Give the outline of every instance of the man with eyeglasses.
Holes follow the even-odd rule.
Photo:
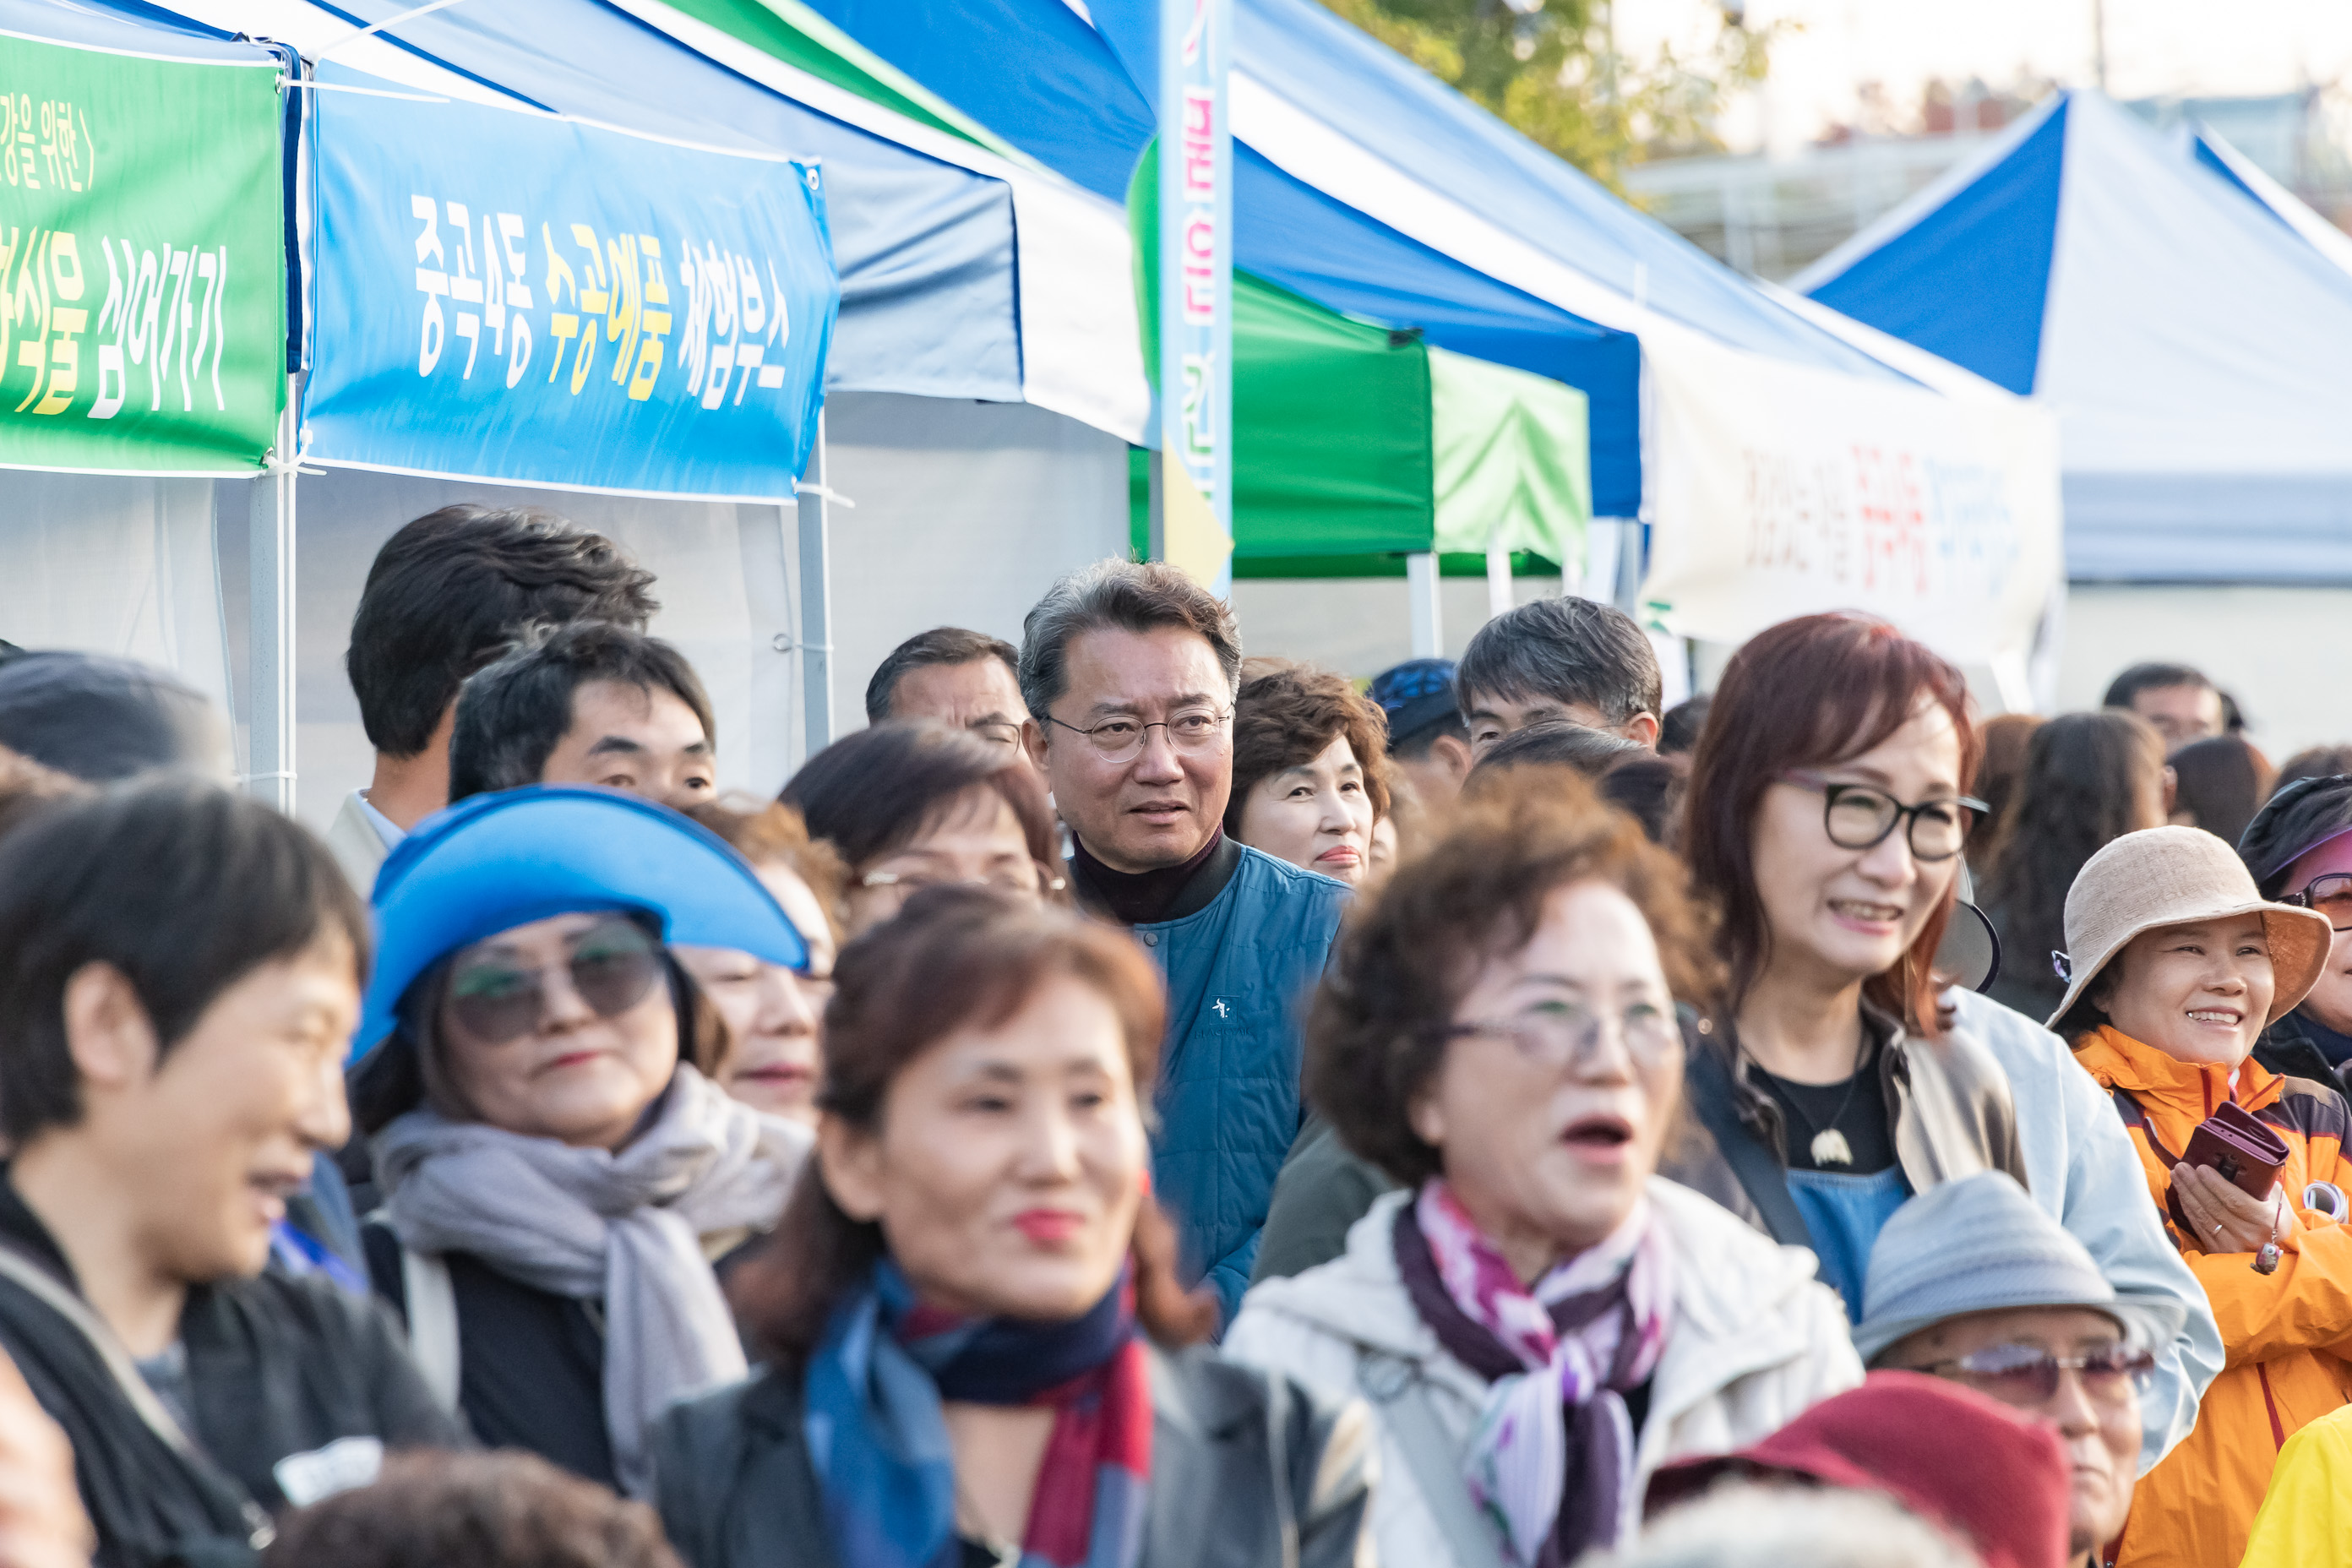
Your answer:
[[[2123,1303],[2079,1241],[2049,1216],[2006,1173],[1984,1172],[1935,1186],[1906,1205],[1883,1229],[1866,1272],[1864,1316],[1854,1331],[1855,1347],[1871,1368],[1915,1371],[1958,1382],[2055,1429],[2071,1467],[2069,1563],[2074,1568],[2105,1563],[2105,1548],[2124,1536],[2143,1441],[2139,1394],[2154,1370],[2150,1345],[2168,1343],[2181,1325],[2179,1307],[2143,1300]]]
[[[1291,866],[1224,836],[1221,825],[1233,786],[1233,711],[1243,654],[1231,608],[1171,566],[1108,560],[1060,580],[1027,616],[1020,668],[1029,744],[1072,837],[1069,880],[1081,905],[1130,928],[1167,974],[1171,1018],[1155,1090],[1154,1189],[1177,1223],[1186,1268],[1216,1287],[1228,1321],[1250,1279],[1276,1178],[1301,1128],[1299,1010],[1328,952],[1348,893],[1344,884]]]
[[[1024,730],[1031,716],[1018,687],[1019,653],[1009,643],[983,633],[943,626],[917,635],[899,644],[877,668],[868,684],[864,703],[868,722],[876,725],[893,719],[929,718],[971,732],[1016,752],[1024,750]]]
[[[2336,931],[2322,975],[2301,1004],[2265,1030],[2252,1055],[2268,1070],[2336,1086],[2352,1057],[2352,774],[2299,779],[2280,789],[2248,825],[2238,847],[2263,898],[2315,909],[2326,915]]]

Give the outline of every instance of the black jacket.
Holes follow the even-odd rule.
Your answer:
[[[179,1320],[194,1452],[179,1452],[143,1419],[89,1340],[26,1286],[0,1279],[0,1346],[18,1363],[38,1400],[74,1444],[78,1485],[100,1537],[100,1568],[250,1562],[251,1537],[263,1514],[287,1504],[275,1471],[279,1462],[351,1436],[377,1437],[387,1447],[464,1446],[463,1434],[433,1400],[381,1307],[316,1277],[290,1278],[274,1274],[194,1288]],[[0,1180],[0,1244],[74,1296],[79,1289],[66,1258],[12,1186]]]
[[[1151,1356],[1155,1415],[1142,1568],[1350,1568],[1369,1511],[1369,1426],[1360,1405],[1335,1408],[1310,1396],[1298,1384],[1195,1349]],[[798,1379],[770,1369],[669,1410],[655,1431],[656,1503],[673,1543],[690,1568],[838,1568],[804,1437]]]

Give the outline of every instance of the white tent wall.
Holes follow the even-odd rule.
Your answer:
[[[216,593],[212,523],[214,480],[199,479],[132,478],[6,470],[0,477],[0,637],[26,648],[65,648],[124,657],[168,668],[227,710],[230,688],[229,651]],[[231,480],[242,504],[249,483]]]
[[[905,637],[942,624],[965,626],[1019,643],[1024,616],[1057,576],[1091,562],[1129,552],[1128,447],[1122,439],[1036,405],[954,401],[885,394],[836,393],[826,398],[828,487],[855,505],[832,509],[835,733],[862,728],[865,685],[880,661]]]
[[[2251,739],[2277,764],[2308,745],[2352,742],[2352,707],[2329,633],[2352,619],[2352,587],[2243,586],[2075,584],[2070,588],[2056,711],[2096,707],[2112,678],[2132,663],[2152,660],[2184,663],[2200,669],[2237,699],[2249,720]]]
[[[721,787],[772,795],[787,774],[798,752],[799,686],[792,653],[789,510],[773,506],[625,498],[344,470],[303,475],[297,488],[298,816],[323,832],[348,792],[369,782],[373,759],[343,667],[352,616],[368,571],[383,541],[409,520],[454,502],[547,507],[614,540],[658,579],[654,593],[663,605],[651,628],[683,649],[705,682],[718,719]],[[249,591],[247,565],[246,484],[224,484],[218,510],[222,595],[238,691],[246,680]]]

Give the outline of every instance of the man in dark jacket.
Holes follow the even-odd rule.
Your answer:
[[[2248,825],[2238,847],[2263,898],[2315,908],[2328,917],[2336,932],[2323,975],[2300,1005],[2265,1029],[2252,1055],[2272,1072],[2315,1079],[2333,1087],[2352,1056],[2352,774],[2300,779],[2278,790]]]
[[[1073,837],[1072,887],[1088,910],[1131,927],[1168,975],[1171,1019],[1156,1092],[1155,1188],[1179,1226],[1187,1264],[1215,1286],[1229,1321],[1249,1279],[1276,1177],[1301,1128],[1299,1011],[1327,957],[1348,891],[1342,883],[1295,868],[1223,836],[1221,826],[1232,785],[1232,718],[1241,664],[1240,638],[1229,608],[1173,567],[1108,560],[1059,581],[1025,618],[1021,690],[1032,717],[1024,733]]]
[[[326,848],[298,826],[257,803],[192,780],[156,780],[51,806],[0,842],[0,1128],[14,1152],[0,1173],[0,1340],[46,1410],[66,1430],[103,1563],[241,1563],[268,1534],[269,1511],[368,1480],[386,1446],[461,1444],[462,1432],[435,1404],[380,1309],[318,1277],[264,1273],[274,1226],[323,1152],[349,1135],[340,1069],[358,1013],[369,936],[362,910]]]

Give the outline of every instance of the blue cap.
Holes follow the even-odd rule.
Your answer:
[[[515,927],[567,912],[619,909],[642,910],[659,919],[664,942],[737,949],[798,971],[809,963],[806,942],[747,862],[716,835],[667,807],[622,792],[582,786],[536,785],[474,796],[426,819],[390,853],[374,885],[377,954],[354,1047],[364,1053],[392,1033],[400,997],[437,962],[460,948]]]
[[[1432,724],[1459,716],[1454,689],[1455,662],[1441,658],[1418,658],[1390,668],[1372,679],[1367,693],[1387,716],[1390,749]]]

